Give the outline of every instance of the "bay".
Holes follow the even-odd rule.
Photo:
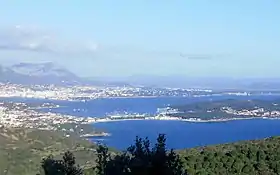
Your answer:
[[[64,114],[73,115],[79,117],[88,117],[86,116],[95,117],[103,117],[111,113],[115,113],[116,112],[121,113],[126,112],[131,113],[135,113],[144,114],[142,113],[151,114],[156,114],[157,108],[161,108],[166,107],[170,105],[176,105],[185,104],[203,101],[211,101],[227,99],[257,99],[272,100],[270,99],[280,98],[280,95],[261,95],[247,96],[225,95],[220,95],[218,96],[214,96],[192,97],[168,97],[146,98],[112,98],[96,99],[83,102],[81,101],[65,101],[43,100],[48,102],[52,102],[61,106],[60,108],[51,109],[50,111]],[[44,109],[42,110],[48,111],[48,109]]]
[[[101,123],[93,124],[93,127],[104,129],[113,135],[102,138],[102,142],[112,147],[119,149],[124,149],[134,142],[136,136],[147,137],[154,141],[159,133],[164,133],[167,137],[167,146],[170,148],[178,149],[217,144],[226,143],[244,140],[259,139],[267,137],[280,135],[280,120],[272,120],[252,119],[250,120],[244,120],[209,123],[196,123],[177,121],[155,121],[151,120],[145,121],[128,121]],[[251,96],[238,96],[225,95],[221,96],[199,97],[191,97],[185,98],[181,97],[147,98],[121,98],[97,99],[84,102],[62,101],[47,100],[31,99],[13,98],[12,101],[22,101],[26,102],[30,101],[35,102],[51,102],[59,105],[62,107],[51,109],[40,109],[42,110],[65,114],[73,115],[79,117],[84,117],[88,116],[93,117],[101,117],[113,112],[119,111],[120,112],[143,113],[154,114],[158,108],[170,105],[174,105],[198,102],[199,101],[206,101],[228,99],[260,99],[269,100],[279,98],[280,96],[271,95]],[[91,138],[92,142],[96,142],[101,138]]]
[[[104,129],[113,134],[109,137],[104,137],[102,142],[110,146],[123,150],[129,146],[134,142],[136,136],[145,137],[149,137],[150,140],[155,141],[158,134],[162,133],[167,135],[167,147],[177,149],[189,148],[193,147],[211,145],[216,144],[229,143],[237,141],[257,139],[280,135],[280,120],[276,119],[275,120],[261,119],[251,119],[249,120],[241,120],[221,122],[205,123],[197,123],[177,121],[161,121],[157,120],[145,121],[147,120],[139,121],[126,121],[116,122],[100,123],[94,124],[94,127]],[[98,141],[94,137],[92,141]]]

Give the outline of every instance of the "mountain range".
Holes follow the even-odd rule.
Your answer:
[[[51,62],[46,62],[44,63],[20,63],[10,66],[0,66],[0,82],[4,83],[8,83],[28,85],[44,85],[49,84],[69,86],[74,85],[85,85],[106,86],[131,86],[124,82],[107,80],[103,78],[99,79],[95,78],[81,77],[72,72],[65,68],[57,65]]]
[[[243,89],[258,90],[262,89],[271,90],[278,90],[280,86],[280,78],[240,78],[238,79],[222,77],[218,78],[201,77],[197,78],[193,77],[188,77],[180,75],[161,76],[149,75],[135,75],[127,77],[116,78],[108,77],[81,77],[75,74],[67,69],[57,65],[51,62],[46,62],[44,63],[21,63],[10,66],[0,66],[0,82],[5,83],[9,83],[29,85],[33,84],[42,85],[48,84],[61,85],[84,85],[107,86],[135,86],[158,87],[185,88],[199,88],[222,89]]]
[[[64,68],[57,66],[53,63],[49,62],[45,63],[21,63],[13,65],[8,67],[0,66],[0,82],[31,85],[29,84],[40,84],[38,85],[47,84],[51,84],[70,85],[86,83],[86,81],[82,80],[84,79],[79,77],[70,71]]]

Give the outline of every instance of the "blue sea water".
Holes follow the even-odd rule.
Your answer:
[[[150,140],[155,140],[158,134],[162,133],[166,134],[167,140],[167,147],[177,149],[187,148],[224,143],[246,140],[257,139],[280,135],[280,120],[273,120],[254,119],[250,120],[240,120],[223,122],[209,123],[196,123],[177,121],[160,121],[156,120],[152,121],[127,121],[103,123],[94,124],[94,127],[105,129],[113,135],[101,141],[108,145],[122,150],[128,147],[135,140],[135,136],[145,137],[148,136]]]
[[[147,137],[154,141],[159,133],[164,133],[167,137],[167,147],[177,149],[216,144],[245,140],[258,139],[273,136],[280,135],[280,120],[269,120],[255,119],[253,120],[243,120],[222,122],[210,123],[196,123],[177,121],[128,121],[101,123],[93,124],[93,127],[104,129],[112,134],[111,136],[103,138],[103,142],[110,146],[120,149],[124,149],[134,142],[136,136]],[[60,108],[51,109],[54,112],[73,115],[80,117],[90,116],[98,117],[105,116],[106,114],[118,111],[123,112],[123,111],[139,113],[147,113],[152,114],[156,112],[157,108],[172,105],[191,103],[199,101],[203,101],[227,99],[263,99],[267,100],[279,98],[280,96],[230,96],[225,96],[200,97],[194,98],[126,98],[106,99],[100,99],[83,102],[57,101],[47,100],[29,99],[13,98],[13,101],[39,101],[52,102],[60,105]],[[92,138],[92,141],[97,141],[97,138]],[[49,109],[42,109],[48,111]]]
[[[206,101],[228,99],[263,99],[268,100],[278,98],[280,99],[280,95],[268,95],[246,96],[224,95],[220,96],[215,96],[193,97],[170,97],[148,98],[113,98],[97,99],[84,102],[76,101],[60,101],[48,100],[16,98],[11,98],[15,101],[31,101],[35,102],[37,101],[52,102],[60,105],[60,108],[51,109],[51,111],[59,113],[72,115],[80,117],[85,117],[89,116],[96,117],[101,117],[105,116],[109,113],[119,112],[121,113],[125,111],[131,113],[140,113],[155,114],[158,108],[166,107],[169,105],[177,105],[197,102],[202,101]],[[42,109],[45,111],[49,111],[49,109]]]

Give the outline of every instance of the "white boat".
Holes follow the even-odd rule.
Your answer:
[[[178,111],[180,110],[169,107],[165,107],[167,108],[157,108],[157,113],[160,114],[164,115],[171,114],[175,114],[180,112]]]

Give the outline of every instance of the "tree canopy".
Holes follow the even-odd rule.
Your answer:
[[[187,149],[183,150],[179,153],[181,157],[184,161],[184,166],[187,172],[191,175],[200,175],[204,174],[211,175],[225,175],[223,174],[238,175],[275,175],[280,174],[280,137],[272,137],[270,138],[253,141],[248,141],[236,143],[226,144],[201,148]]]
[[[96,161],[97,165],[91,170],[87,170],[83,172],[81,168],[77,165],[75,165],[75,158],[72,153],[66,152],[62,160],[55,160],[50,156],[42,160],[42,167],[44,171],[45,175],[84,175],[82,174],[92,175],[96,174],[97,175],[185,175],[183,167],[183,163],[178,155],[172,150],[167,150],[166,145],[166,139],[164,134],[160,134],[157,139],[157,143],[152,147],[148,138],[143,139],[138,137],[136,137],[135,143],[128,148],[127,150],[120,154],[115,155],[111,155],[108,150],[106,146],[100,144],[97,150],[97,159]]]
[[[55,160],[52,156],[46,157],[48,158],[43,159],[42,164],[42,168],[44,172],[45,175],[83,175],[83,171],[79,166],[75,165],[76,163],[74,155],[71,152],[67,151],[64,155],[62,159],[63,160]]]
[[[79,166],[75,164],[75,158],[72,153],[66,152],[62,159],[63,160],[55,160],[51,155],[42,161],[42,165],[45,175],[130,175],[214,175],[275,175],[280,174],[280,137],[273,137],[265,139],[253,141],[247,141],[234,143],[180,150],[175,151],[166,149],[166,140],[165,135],[160,134],[157,139],[156,144],[152,146],[147,138],[143,139],[143,138],[136,137],[135,143],[128,147],[126,151],[116,154],[111,153],[105,145],[98,145],[97,151],[96,166],[93,168],[82,170]]]

